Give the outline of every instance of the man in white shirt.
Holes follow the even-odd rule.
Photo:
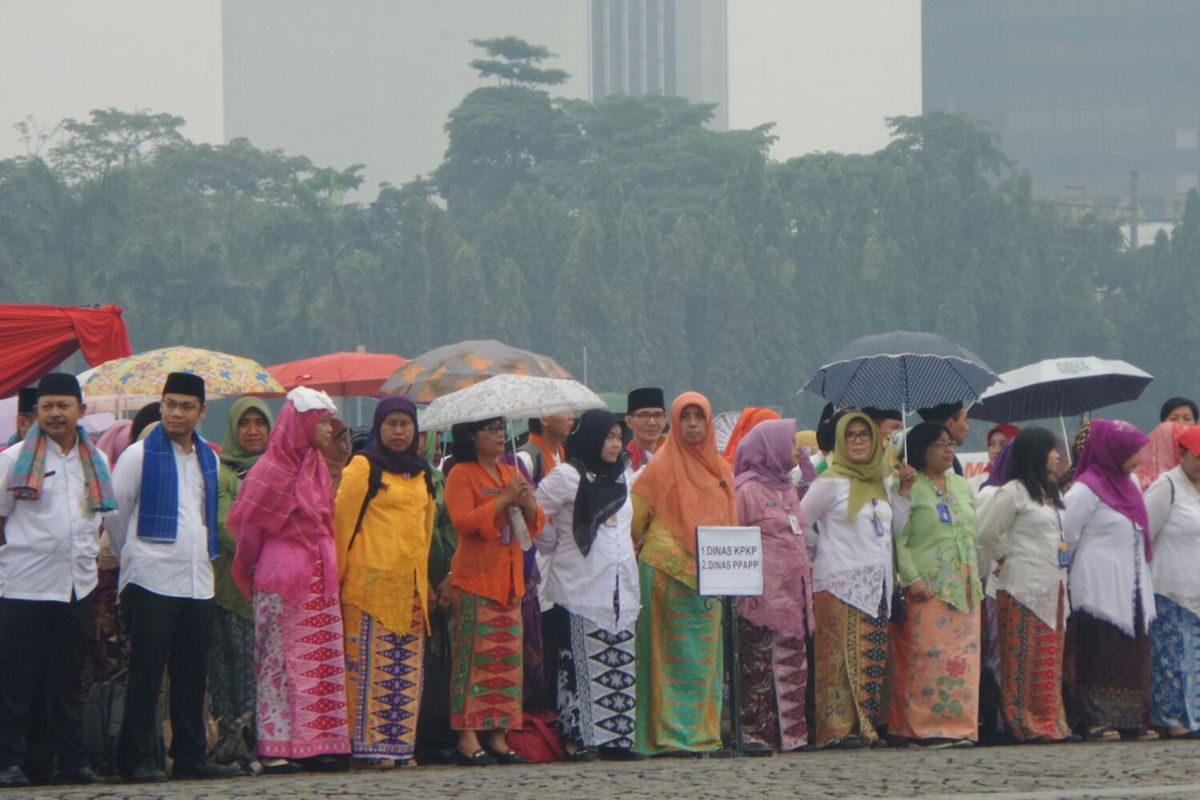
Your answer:
[[[155,725],[158,697],[165,669],[170,675],[171,754],[174,760],[172,777],[191,779],[231,777],[241,773],[239,767],[216,764],[208,760],[204,710],[209,643],[214,615],[214,579],[211,561],[217,556],[217,460],[210,447],[195,431],[206,410],[203,378],[187,373],[172,373],[167,377],[161,402],[162,424],[123,453],[113,478],[119,509],[107,522],[113,550],[120,558],[121,607],[129,627],[131,651],[124,717],[118,744],[118,758],[123,776],[130,782],[147,783],[167,780],[156,755]]]
[[[85,409],[76,377],[53,372],[42,379],[37,390],[37,421],[20,443],[0,454],[0,674],[0,787],[28,786],[30,782],[20,765],[27,754],[26,729],[33,728],[44,734],[56,764],[50,781],[65,784],[106,783],[106,779],[91,770],[83,740],[81,675],[88,641],[94,633],[95,613],[93,594],[98,582],[96,562],[101,515],[116,507],[106,458],[77,423]]]

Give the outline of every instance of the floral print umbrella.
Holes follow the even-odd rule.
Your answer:
[[[204,378],[207,399],[250,394],[268,395],[285,393],[282,385],[270,375],[262,365],[250,359],[210,350],[179,346],[154,350],[107,362],[78,375],[89,412],[133,410],[160,398],[166,377],[171,371],[192,373]]]

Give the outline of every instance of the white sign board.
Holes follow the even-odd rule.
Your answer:
[[[697,540],[698,593],[703,596],[761,596],[763,591],[763,552],[760,527],[699,526],[696,530]]]

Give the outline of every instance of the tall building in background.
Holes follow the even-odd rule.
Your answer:
[[[572,77],[552,93],[584,99],[622,92],[633,94],[659,91],[719,105],[712,127],[726,128],[726,51],[725,0],[454,0],[440,4],[419,0],[222,0],[224,132],[226,140],[245,136],[258,147],[308,156],[318,164],[339,167],[365,163],[365,190],[372,195],[378,182],[403,183],[440,165],[447,143],[444,127],[449,113],[471,90],[488,84],[468,64],[482,54],[469,40],[514,35],[547,47],[558,56],[546,64],[566,70]],[[599,56],[606,69],[603,83],[594,81],[593,66]],[[629,57],[618,53],[638,53],[631,71]],[[651,38],[656,49],[648,56]]]
[[[641,95],[658,94],[684,97],[694,102],[710,103],[716,106],[709,126],[720,131],[728,128],[727,0],[591,0],[591,90],[593,99],[615,94]]]
[[[1003,150],[1031,173],[1036,196],[1108,211],[1114,220],[1125,222],[1134,216],[1153,223],[1178,220],[1186,192],[1200,185],[1200,3],[1175,0],[922,0],[923,109],[960,111],[985,122],[1000,135]]]

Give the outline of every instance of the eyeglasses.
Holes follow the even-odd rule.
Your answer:
[[[165,412],[181,411],[185,413],[191,413],[197,411],[200,407],[199,403],[191,402],[179,402],[172,400],[165,400],[161,402],[161,410]]]
[[[632,414],[633,417],[641,421],[652,421],[650,420],[660,421],[664,420],[666,416],[663,411],[639,411]]]
[[[481,430],[492,434],[503,433],[506,429],[506,423],[502,421],[496,421],[498,422],[493,422],[481,428]]]
[[[847,442],[859,441],[870,441],[872,437],[870,430],[860,430],[858,431],[847,431],[844,437]]]
[[[956,447],[956,443],[951,440],[940,440],[930,445],[930,448],[945,449],[953,449]]]

